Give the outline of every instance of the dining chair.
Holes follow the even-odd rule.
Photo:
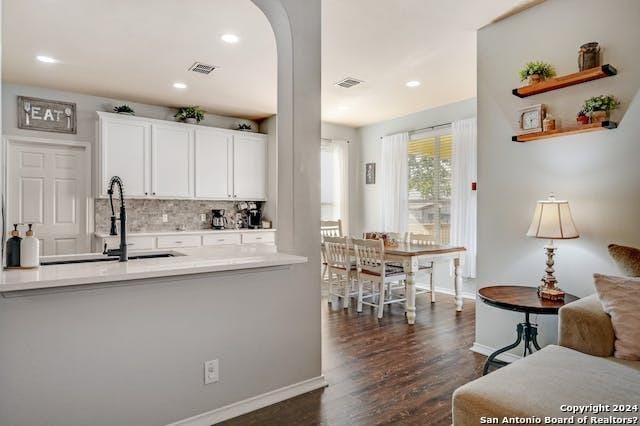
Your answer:
[[[324,242],[324,237],[342,237],[342,224],[340,219],[333,221],[321,221],[321,225],[320,229],[321,235],[321,242]],[[321,253],[322,269],[321,274],[322,280],[327,281],[330,277],[327,276],[328,268],[323,247],[321,247]]]
[[[435,295],[435,286],[433,278],[433,262],[429,262],[427,263],[419,263],[418,268],[419,272],[426,272],[428,275],[428,288],[417,283],[416,284],[416,295],[430,292],[431,302],[435,303],[436,300]],[[411,245],[426,246],[435,245],[435,241],[431,235],[425,234],[409,233],[408,241]]]
[[[386,283],[391,282],[406,282],[406,275],[402,269],[385,263],[384,256],[384,244],[382,240],[352,239],[352,243],[356,257],[357,278],[358,286],[357,294],[358,298],[357,311],[362,313],[362,306],[366,305],[374,307],[378,310],[377,314],[378,318],[382,318],[384,314],[384,305],[394,303],[404,303],[406,300],[406,287],[403,296],[395,299],[392,290],[386,291]],[[363,291],[365,282],[371,283],[371,292],[365,296]],[[377,302],[373,301],[377,296]]]
[[[353,282],[356,277],[356,265],[351,259],[349,238],[345,237],[328,237],[324,238],[324,247],[325,257],[329,274],[329,303],[331,303],[331,296],[335,296],[343,301],[343,306],[346,310],[349,306],[350,297],[358,294],[353,288]]]

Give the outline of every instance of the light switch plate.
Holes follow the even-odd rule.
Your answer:
[[[218,359],[213,359],[215,360],[210,360],[205,362],[204,367],[204,383],[205,385],[217,382],[219,381],[219,363]]]
[[[200,217],[201,222],[204,222],[202,223],[206,222],[206,214],[201,214]]]
[[[168,214],[162,214],[162,222],[164,223],[168,222]]]

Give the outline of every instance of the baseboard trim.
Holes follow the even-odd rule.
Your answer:
[[[317,377],[277,389],[222,407],[185,419],[172,423],[167,426],[208,426],[260,409],[308,392],[325,387],[328,385],[324,376],[322,375]]]
[[[496,350],[496,348],[494,348],[474,342],[470,350],[477,353],[488,356]],[[511,363],[520,359],[522,357],[508,352],[502,354],[497,357],[498,360]]]
[[[455,291],[452,289],[435,286],[435,292],[455,296]],[[462,291],[462,296],[463,298],[475,300],[477,298],[476,297],[475,293],[463,292]]]

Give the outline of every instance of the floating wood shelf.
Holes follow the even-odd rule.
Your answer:
[[[543,139],[575,134],[603,130],[608,130],[617,128],[617,123],[610,121],[605,121],[600,123],[594,123],[583,125],[576,127],[563,128],[544,132],[539,132],[519,135],[511,137],[513,142],[528,142]]]
[[[617,74],[617,70],[611,65],[608,64],[593,68],[587,70],[563,76],[552,78],[533,85],[524,86],[513,90],[512,93],[516,96],[522,98],[570,86],[579,84],[590,81],[615,75]]]

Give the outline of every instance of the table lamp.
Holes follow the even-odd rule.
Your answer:
[[[547,200],[538,201],[530,227],[526,235],[531,237],[549,239],[549,244],[544,247],[547,257],[545,273],[542,279],[542,284],[538,289],[538,296],[544,299],[561,300],[564,298],[564,292],[557,287],[557,280],[554,275],[554,257],[556,248],[553,244],[553,239],[571,239],[578,238],[579,235],[572,218],[568,201],[556,200],[552,192]]]

